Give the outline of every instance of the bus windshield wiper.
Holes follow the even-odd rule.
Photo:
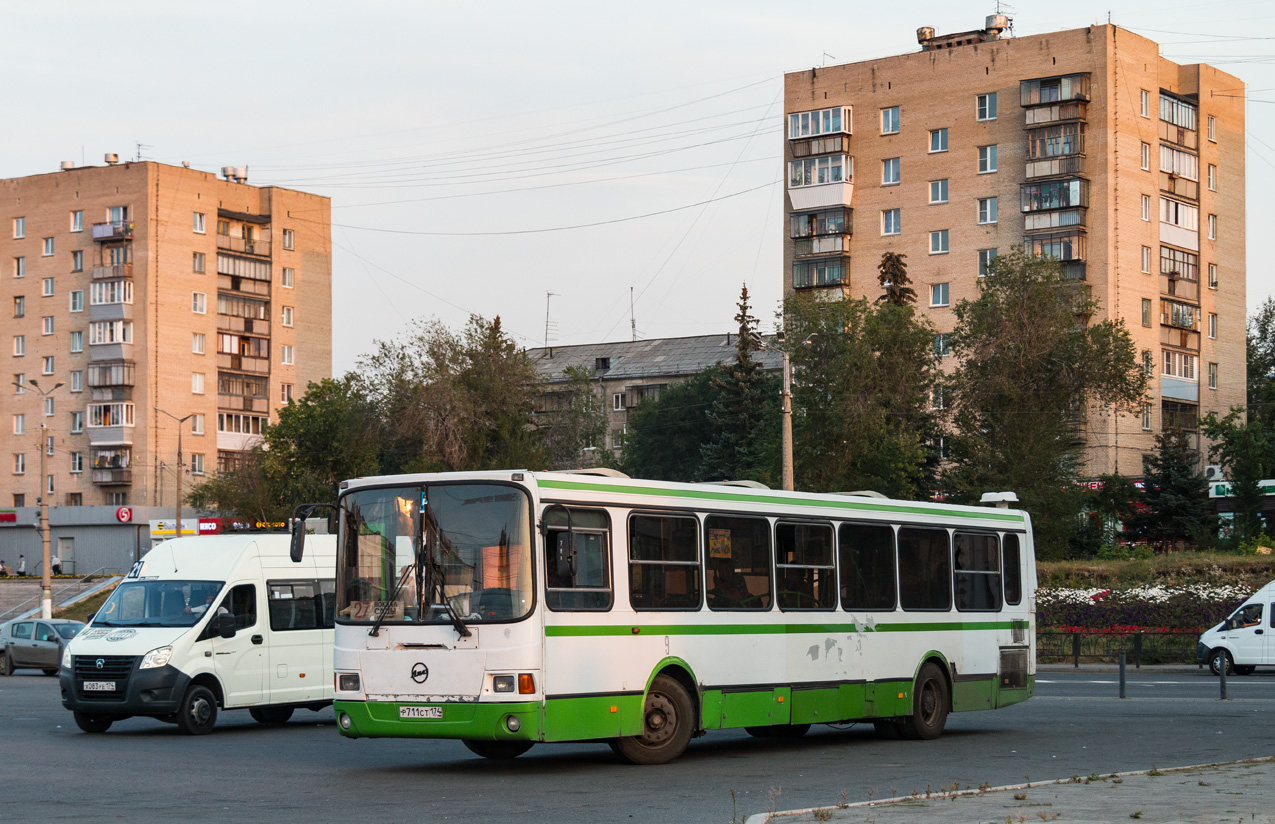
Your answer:
[[[380,628],[387,616],[404,584],[417,565],[413,563],[404,568],[378,615],[368,634],[373,637],[377,636]]]
[[[421,530],[424,539],[420,551],[427,576],[426,587],[422,587],[423,593],[429,600],[431,607],[442,607],[450,621],[460,637],[470,637],[472,633],[460,618],[445,594],[445,574],[434,554],[435,537],[442,532],[426,496],[422,497],[422,514],[425,528]]]

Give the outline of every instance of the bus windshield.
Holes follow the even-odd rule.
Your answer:
[[[512,621],[528,616],[533,602],[529,501],[525,493],[516,487],[475,483],[418,485],[357,489],[341,498],[338,546],[338,590],[337,619],[338,623],[399,624],[445,624]]]
[[[117,587],[110,598],[96,614],[92,622],[94,626],[164,626],[183,627],[196,625],[223,587],[223,582],[194,580],[146,580],[124,582]]]

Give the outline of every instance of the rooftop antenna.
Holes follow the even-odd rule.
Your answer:
[[[633,288],[631,285],[630,290],[630,312],[631,334],[631,338],[633,342],[637,341],[636,323],[635,320],[633,299]]]
[[[140,141],[135,141],[136,153],[135,162],[140,162],[142,159],[142,154],[143,150],[148,150],[154,147],[150,145],[141,143]]]
[[[834,55],[824,52],[822,56],[824,59],[821,63],[821,67],[825,67],[827,64],[827,58],[830,58],[835,61],[837,59]]]
[[[547,349],[551,340],[551,333],[556,332],[556,323],[551,322],[550,317],[550,300],[552,296],[560,296],[547,290],[546,295],[546,319],[545,324],[544,347]]]

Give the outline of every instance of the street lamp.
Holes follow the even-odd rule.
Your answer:
[[[185,422],[195,417],[195,412],[180,418],[156,406],[155,410],[178,422],[178,438],[176,480],[176,512],[175,537],[180,538],[182,534],[182,470],[183,466],[182,445],[182,429]]]
[[[40,464],[39,493],[37,503],[40,507],[40,523],[42,535],[42,580],[41,617],[49,620],[52,616],[51,595],[51,558],[45,466],[45,459],[47,452],[45,415],[41,414]],[[64,382],[59,382],[47,390],[41,389],[36,379],[28,379],[29,384],[40,396],[42,401],[62,386]],[[21,383],[13,382],[15,386],[25,389]]]
[[[783,386],[781,420],[782,448],[782,488],[791,492],[794,488],[793,443],[791,393],[791,375],[790,350],[782,348],[778,345],[784,343],[784,333],[780,331],[775,334],[775,343],[767,343],[760,334],[753,332],[751,336],[761,350],[768,349],[782,353],[783,359]],[[804,346],[821,333],[816,332],[809,335],[799,345]]]

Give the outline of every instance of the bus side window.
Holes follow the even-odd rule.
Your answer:
[[[546,605],[554,611],[605,611],[611,608],[613,601],[610,576],[609,519],[605,510],[570,509],[570,530],[566,510],[561,507],[551,507],[543,516],[547,529],[545,547],[546,575]]]
[[[635,610],[695,610],[701,606],[700,585],[701,578],[698,545],[698,523],[694,517],[664,515],[634,514],[629,520],[630,598],[631,604]]]
[[[713,610],[769,610],[771,606],[771,531],[769,522],[766,518],[721,516],[713,515],[705,519],[708,579],[706,598],[708,607]]]
[[[1002,544],[1002,554],[1003,562],[1005,603],[1009,605],[1016,605],[1020,603],[1022,598],[1022,590],[1019,537],[1015,534],[1004,534]]]
[[[834,609],[836,604],[833,558],[833,531],[831,525],[807,523],[778,523],[775,528],[776,540],[776,564],[778,603],[781,610]]]
[[[840,589],[843,610],[893,610],[896,605],[895,550],[893,527],[886,525],[842,524],[839,531],[840,573]]]
[[[900,589],[900,604],[904,610],[951,610],[951,570],[950,549],[948,532],[943,529],[912,527],[902,527],[898,534],[898,554]]]
[[[955,602],[959,611],[998,611],[1001,607],[1001,585],[999,549],[996,536],[991,534],[956,532],[954,547],[954,568]]]

